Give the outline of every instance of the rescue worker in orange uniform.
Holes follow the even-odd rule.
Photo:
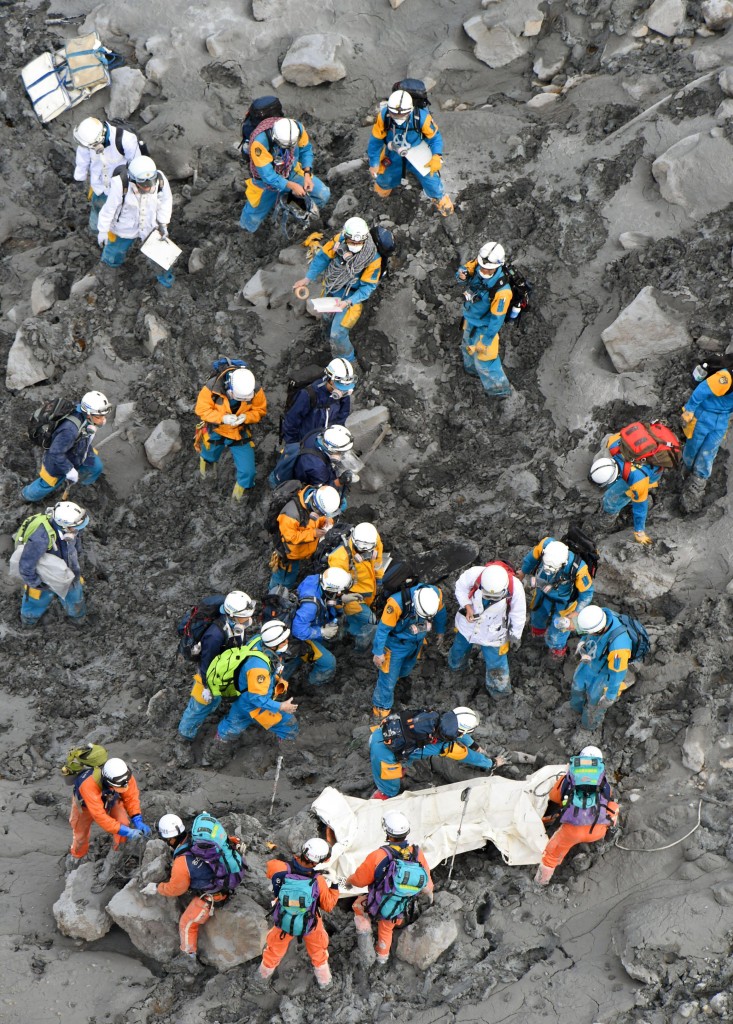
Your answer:
[[[233,500],[240,501],[245,491],[254,487],[256,473],[254,447],[250,426],[261,421],[267,412],[267,400],[262,388],[257,388],[253,373],[244,366],[227,365],[226,359],[214,363],[215,374],[206,383],[199,393],[194,411],[201,421],[197,428],[194,446],[200,452],[199,469],[201,476],[205,476],[208,466],[217,463],[227,447],[231,452],[236,470],[236,480],[232,495]]]
[[[82,771],[75,777],[71,810],[69,821],[73,833],[70,856],[78,862],[88,854],[91,828],[93,822],[113,837],[113,848],[117,849],[128,838],[137,839],[150,834],[150,828],[143,822],[138,785],[127,764],[119,758],[109,758],[101,768],[89,768]]]
[[[343,607],[347,631],[354,638],[355,651],[369,651],[376,629],[376,620],[370,609],[376,597],[378,583],[384,574],[382,540],[375,526],[367,521],[354,526],[341,545],[328,556],[328,563],[330,567],[343,569],[353,577],[348,598]]]
[[[289,862],[278,859],[269,860],[266,865],[267,876],[272,882],[275,899],[273,903],[275,925],[268,933],[262,960],[258,970],[260,983],[267,983],[282,960],[293,938],[302,937],[313,967],[319,989],[325,990],[331,987],[332,979],[328,958],[329,938],[321,918],[321,911],[328,913],[335,908],[339,897],[338,885],[330,884],[316,868],[331,857],[331,848],[325,840],[316,837],[305,842],[299,855]]]
[[[560,821],[560,826],[547,844],[534,879],[539,885],[547,885],[558,867],[573,847],[580,843],[593,843],[605,838],[609,828],[616,827],[620,806],[611,799],[612,791],[606,775],[602,752],[595,745],[582,748],[579,756],[571,759],[567,772],[558,778],[549,795],[549,803],[559,805],[559,810],[545,821]]]
[[[388,811],[383,815],[382,824],[386,834],[386,844],[371,853],[345,881],[346,886],[363,887],[368,885],[370,892],[357,897],[353,905],[358,944],[363,958],[369,961],[373,956],[371,918],[367,910],[367,905],[372,887],[382,878],[395,855],[403,861],[413,860],[422,866],[427,875],[426,891],[432,904],[434,885],[429,866],[422,852],[417,845],[406,842],[412,827],[405,815],[396,811]],[[392,943],[394,927],[402,925],[404,918],[400,916],[390,919],[379,915],[377,921],[376,964],[383,966],[387,964]]]
[[[341,497],[338,491],[329,485],[305,486],[287,501],[277,518],[279,538],[270,561],[272,572],[269,584],[270,590],[280,585],[292,589],[297,581],[300,566],[314,555],[320,541],[333,526],[335,517],[341,508]]]

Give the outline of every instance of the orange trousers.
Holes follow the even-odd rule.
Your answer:
[[[377,942],[375,947],[377,955],[382,956],[386,956],[390,951],[393,939],[393,932],[396,926],[401,923],[401,919],[390,920],[379,918],[377,921]],[[359,917],[364,917],[371,920],[365,909],[366,893],[354,900],[353,908],[355,915]]]
[[[541,863],[546,866],[555,869],[561,864],[568,853],[574,846],[580,843],[591,843],[604,839],[608,828],[608,825],[582,826],[563,823],[549,841],[542,857]]]
[[[324,965],[328,962],[328,951],[329,939],[320,916],[314,928],[302,938],[314,969]],[[294,937],[281,931],[276,925],[268,933],[262,961],[264,967],[274,969],[279,965]]]
[[[199,928],[207,922],[214,914],[214,901],[210,898],[195,896],[189,904],[179,920],[179,927],[180,947],[183,952],[189,954],[195,954],[197,950]]]
[[[69,851],[75,858],[82,858],[88,853],[91,828],[93,820],[92,815],[86,807],[80,807],[73,797],[69,821],[72,831],[72,843]],[[108,814],[123,825],[130,826],[130,819],[121,801],[116,801],[114,805],[108,810]],[[118,834],[113,836],[113,843],[115,850],[127,840]]]

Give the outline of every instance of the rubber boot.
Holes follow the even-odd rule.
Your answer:
[[[568,652],[567,645],[563,649],[555,649],[549,648],[548,651],[549,657],[554,661],[560,663],[564,660]]]
[[[359,958],[365,967],[370,967],[376,961],[376,954],[374,946],[371,925],[370,921],[359,917],[355,917],[357,932],[357,947]]]
[[[389,953],[385,954],[376,955],[376,963],[378,967],[383,967],[387,965],[389,961]]]
[[[236,482],[232,492],[232,500],[237,502],[241,500],[245,492],[245,488],[244,488]]]
[[[373,793],[369,799],[376,800],[387,800],[390,798],[377,789]]]
[[[531,626],[531,637],[536,638],[544,637],[546,633],[546,628],[542,628]]]
[[[176,738],[174,750],[174,758],[177,766],[183,768],[190,768],[193,764],[193,740],[185,738],[178,734]]]
[[[373,732],[382,725],[383,721],[390,713],[391,709],[384,709],[373,706],[370,725],[370,731]]]
[[[271,983],[276,968],[272,967],[267,967],[261,961],[257,969],[250,979],[250,987],[252,991],[261,993],[265,991]]]
[[[534,878],[534,882],[543,886],[548,884],[551,880],[554,873],[554,869],[545,865],[540,863],[537,868]]]
[[[679,504],[682,511],[686,513],[694,513],[700,511],[702,507],[704,494],[707,484],[707,480],[692,472],[685,483],[685,485],[679,500]]]
[[[122,850],[113,848],[108,853],[91,887],[91,891],[96,894],[102,892],[114,877],[121,864],[123,855]]]
[[[83,864],[89,861],[88,855],[84,855],[83,857],[77,857],[70,853],[65,857],[65,871],[67,874],[75,870]]]
[[[204,478],[206,475],[209,465],[203,457],[199,457],[199,472],[201,477]]]
[[[333,984],[331,970],[327,961],[325,964],[313,967],[314,973],[318,986],[319,990],[327,990],[331,988]]]
[[[439,200],[434,201],[437,211],[444,217],[448,217],[454,213],[454,206],[450,197],[446,194]]]
[[[377,195],[383,198],[387,197],[392,194],[392,189],[385,189],[380,186],[375,182],[374,186],[374,190]]]
[[[167,964],[165,969],[170,973],[187,973],[191,975],[199,974],[202,970],[202,966],[197,959],[196,953],[188,953],[181,951]]]
[[[201,761],[202,766],[217,769],[223,768],[229,761],[231,754],[231,745],[219,739],[218,733],[207,749]]]

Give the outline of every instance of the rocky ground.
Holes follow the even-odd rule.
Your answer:
[[[623,849],[603,844],[568,859],[547,891],[537,892],[529,869],[507,868],[492,848],[459,858],[450,887],[445,865],[434,872],[442,894],[432,920],[453,945],[428,967],[398,959],[378,977],[358,967],[348,900],[329,920],[335,988],[318,998],[302,950],[290,954],[268,994],[254,996],[248,979],[256,961],[183,984],[164,975],[155,926],[109,928],[103,899],[89,909],[102,937],[91,943],[60,935],[51,909],[63,889],[69,794],[57,770],[69,746],[87,737],[132,761],[149,821],[167,810],[237,815],[253,870],[237,913],[258,921],[268,898],[258,868],[325,784],[368,796],[367,717],[373,666],[341,645],[339,679],[321,692],[296,682],[301,729],[296,752],[286,758],[273,821],[267,819],[278,745],[252,729],[226,770],[178,770],[172,758],[175,726],[189,690],[188,672],[174,661],[175,622],[198,595],[237,586],[262,596],[270,548],[262,524],[286,369],[328,356],[316,323],[290,304],[289,286],[301,273],[303,251],[268,228],[246,239],[237,227],[243,178],[234,145],[247,100],[276,86],[289,112],[305,119],[333,194],[334,226],[353,211],[395,226],[400,253],[354,334],[361,369],[357,408],[388,407],[392,430],[350,497],[354,520],[373,517],[393,553],[429,553],[437,541],[480,544],[481,556],[518,560],[537,538],[597,513],[598,494],[584,481],[602,435],[634,418],[657,416],[674,425],[698,354],[725,351],[730,344],[733,7],[727,0],[518,3],[465,0],[257,0],[244,4],[149,3],[30,0],[3,8],[0,237],[4,243],[0,345],[9,359],[0,444],[3,555],[26,509],[18,490],[36,471],[24,429],[29,412],[46,396],[101,388],[117,405],[102,485],[78,495],[92,513],[87,556],[91,621],[77,630],[53,613],[35,635],[19,631],[17,589],[5,579],[0,594],[7,665],[0,730],[4,981],[0,983],[0,1020],[192,1022],[402,1021],[615,1024],[733,1019],[730,991],[733,912],[731,577],[730,452],[719,454],[702,512],[684,518],[678,506],[681,480],[665,478],[649,520],[652,549],[635,546],[626,519],[604,538],[597,588],[604,602],[640,617],[654,638],[654,649],[599,734],[623,809]],[[162,294],[138,255],[120,272],[101,275],[82,190],[72,179],[71,124],[104,111],[133,121],[172,180],[175,202],[171,235],[184,249],[174,290]],[[589,740],[566,703],[574,659],[559,672],[528,638],[512,661],[513,701],[488,708],[476,661],[463,679],[450,675],[440,654],[431,654],[400,695],[405,704],[470,702],[484,714],[480,739],[558,762]],[[362,159],[376,102],[406,72],[430,79],[433,111],[445,137],[445,179],[458,213],[445,222],[411,188],[378,205]],[[490,403],[460,367],[456,266],[490,236],[501,241],[534,283],[532,311],[501,336],[515,395],[502,405]],[[191,447],[195,395],[218,354],[246,356],[267,391],[272,414],[258,436],[259,481],[252,498],[232,508],[230,463],[202,483]],[[44,129],[36,122],[16,75],[27,60],[90,25],[129,61],[114,87]],[[296,40],[306,33],[326,33],[312,58]],[[409,779],[415,789],[432,781],[427,767]]]

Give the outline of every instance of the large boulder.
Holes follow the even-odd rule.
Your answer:
[[[518,37],[504,24],[489,26],[481,14],[473,16],[463,23],[464,32],[475,42],[474,55],[478,59],[492,68],[498,68],[504,66],[525,55],[529,48],[530,43]]]
[[[724,134],[723,129],[717,127],[708,132],[701,132],[688,136],[674,144],[652,163],[652,173],[659,186],[663,199],[672,204],[682,206],[691,218],[700,219],[727,206],[733,194],[733,147]]]
[[[146,336],[143,343],[145,350],[149,355],[153,355],[159,344],[169,339],[170,333],[166,325],[153,313],[147,313],[144,318],[144,324],[146,331]]]
[[[621,311],[615,321],[601,333],[601,337],[616,370],[620,373],[633,370],[665,357],[689,349],[692,339],[679,318],[679,313],[664,310],[657,301],[655,288],[646,285],[626,308]]]
[[[48,310],[52,307],[57,297],[56,283],[53,276],[48,274],[42,274],[35,278],[32,284],[31,291],[31,309],[34,316],[38,316],[39,314]]]
[[[250,897],[238,892],[231,903],[216,911],[213,917],[199,933],[199,953],[202,961],[222,972],[241,965],[261,955],[269,928],[265,910]]]
[[[667,37],[672,37],[678,34],[685,25],[686,17],[686,5],[685,0],[654,0],[647,14],[647,25],[651,30]]]
[[[286,80],[300,87],[308,87],[338,81],[346,77],[346,69],[340,56],[348,42],[343,36],[335,33],[315,33],[302,36],[295,40],[286,54],[281,66],[281,73]]]
[[[146,76],[138,69],[124,66],[111,71],[111,93],[107,108],[108,117],[112,118],[127,119],[137,110],[147,85]]]
[[[36,343],[36,333],[33,320],[26,320],[18,329],[8,355],[6,374],[6,386],[12,390],[19,390],[41,382],[50,378],[54,370],[54,364],[45,351],[40,352]]]
[[[362,451],[377,438],[383,425],[389,423],[390,417],[388,407],[377,405],[370,408],[358,410],[352,413],[347,419],[346,426],[352,433],[356,447]]]
[[[713,30],[719,31],[725,29],[733,20],[733,3],[729,0],[704,0],[701,6],[701,12],[707,27]]]
[[[145,453],[150,464],[158,469],[163,469],[172,456],[181,449],[181,429],[178,420],[168,419],[160,422],[153,430],[144,443]]]
[[[166,962],[172,959],[180,949],[178,927],[179,913],[177,901],[160,896],[143,896],[139,890],[139,881],[131,880],[123,889],[114,896],[107,906],[107,911],[116,924],[127,933],[133,945],[145,955],[161,962]]]
[[[701,707],[693,710],[691,724],[687,727],[682,747],[682,763],[689,770],[695,773],[701,772],[705,766],[708,755],[713,744],[712,715],[710,708]]]
[[[423,913],[416,923],[412,925],[401,933],[397,944],[396,953],[397,958],[414,966],[419,970],[424,971],[438,959],[458,939],[458,927],[454,918],[461,905],[460,899],[450,894],[441,892],[436,894],[434,906]]]
[[[53,906],[53,912],[59,932],[71,938],[92,941],[99,939],[108,933],[113,924],[112,918],[107,913],[104,904],[108,901],[109,893],[103,892],[96,894],[91,890],[95,879],[95,865],[88,861],[69,874],[64,891]]]

